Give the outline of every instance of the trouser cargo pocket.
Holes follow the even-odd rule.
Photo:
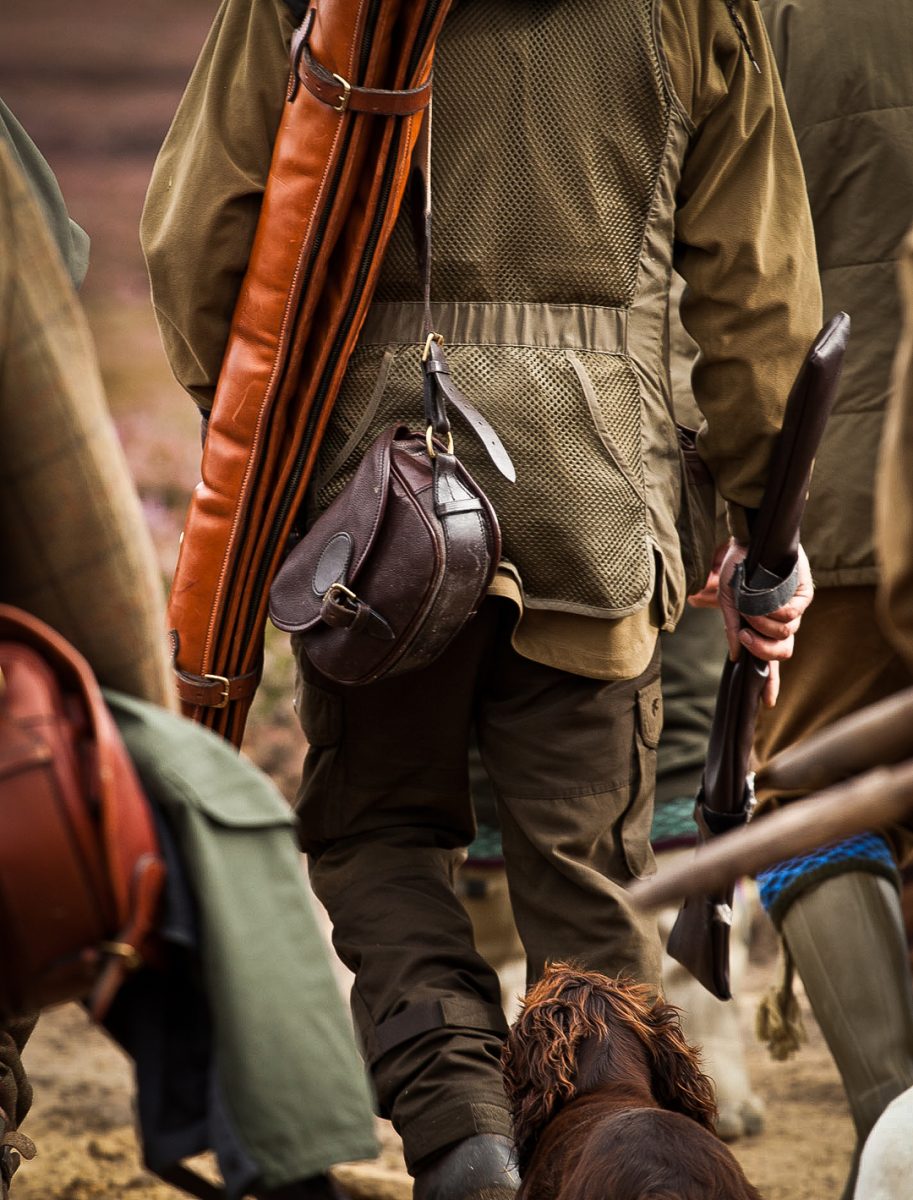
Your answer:
[[[650,841],[656,780],[656,751],[662,729],[663,718],[661,685],[658,679],[638,691],[636,697],[632,763],[631,798],[622,823],[622,845],[626,863],[632,875],[637,879],[655,872],[656,865]]]

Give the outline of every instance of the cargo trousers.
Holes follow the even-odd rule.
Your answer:
[[[511,901],[532,980],[549,960],[565,960],[660,987],[660,947],[654,919],[631,908],[625,885],[655,868],[650,843],[656,752],[662,720],[658,649],[646,671],[636,679],[605,682],[578,676],[522,658],[510,645],[517,610],[504,599],[489,598],[441,657],[426,669],[362,687],[338,686],[316,672],[293,638],[299,668],[296,704],[309,747],[296,806],[302,847],[309,855],[312,885],[331,916],[336,951],[354,974],[353,1013],[383,1114],[402,1135],[407,1165],[413,1170],[446,1146],[476,1133],[511,1133],[499,1063],[505,1028],[496,973],[475,951],[469,919],[454,890],[454,875],[475,832],[468,777],[468,747],[473,728],[497,798]]]

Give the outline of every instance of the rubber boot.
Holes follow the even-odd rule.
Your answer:
[[[796,897],[783,918],[781,930],[803,984],[813,1012],[840,1073],[857,1133],[857,1148],[843,1197],[847,1200],[852,1196],[859,1153],[872,1127],[888,1104],[913,1083],[913,990],[900,904],[896,890],[888,880],[867,872],[852,871],[825,880]]]
[[[484,1133],[472,1136],[456,1143],[430,1164],[416,1172],[413,1191],[413,1200],[513,1200],[519,1185],[519,1177],[516,1170],[514,1146],[510,1139],[502,1135]]]

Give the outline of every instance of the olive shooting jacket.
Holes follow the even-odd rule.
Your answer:
[[[789,385],[820,323],[820,298],[810,219],[796,148],[764,29],[753,3],[738,3],[738,28],[723,0],[628,0],[607,6],[594,0],[461,0],[444,26],[436,54],[432,163],[434,211],[432,294],[456,382],[498,429],[519,469],[516,486],[494,479],[469,433],[455,420],[458,453],[488,488],[501,518],[507,559],[498,588],[525,608],[514,642],[522,653],[525,625],[537,620],[537,648],[530,656],[586,675],[636,674],[652,651],[657,626],[673,627],[685,601],[685,572],[676,526],[681,504],[681,469],[668,380],[668,296],[673,262],[688,282],[681,315],[700,348],[692,383],[704,420],[698,446],[729,506],[734,530],[745,535],[744,508],[758,505]],[[160,326],[176,375],[204,408],[210,404],[232,310],[249,249],[284,93],[289,18],[279,0],[225,0],[155,168],[142,231]],[[421,421],[415,349],[422,331],[415,257],[404,214],[330,425],[311,499],[318,508],[335,496],[374,434],[394,420]],[[639,632],[635,656],[617,651],[631,636],[632,622]]]

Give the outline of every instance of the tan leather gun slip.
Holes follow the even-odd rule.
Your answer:
[[[332,405],[370,302],[379,268],[409,177],[412,152],[430,96],[433,49],[451,0],[317,0],[293,38],[287,101],[275,145],[252,254],[235,309],[206,439],[201,478],[188,512],[169,605],[178,687],[185,712],[239,745],[259,678],[269,587],[283,557]]]

